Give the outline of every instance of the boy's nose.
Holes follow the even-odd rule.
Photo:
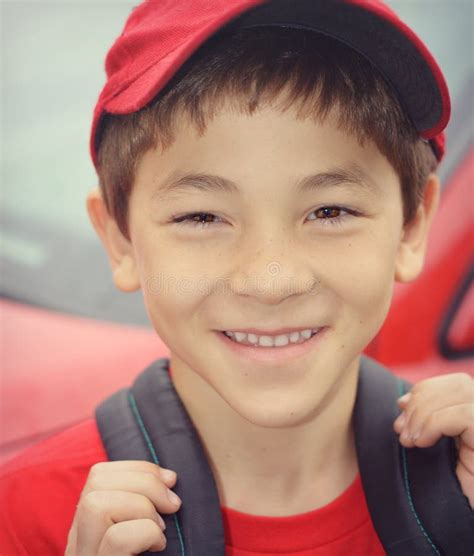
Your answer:
[[[265,303],[272,304],[277,304],[289,297],[309,295],[316,292],[320,282],[312,267],[311,262],[305,253],[288,242],[279,242],[275,240],[260,241],[254,248],[243,249],[235,262],[230,277],[232,284],[232,290],[234,294],[256,298]]]

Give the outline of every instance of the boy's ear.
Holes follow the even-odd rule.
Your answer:
[[[113,274],[113,280],[117,288],[126,292],[131,292],[140,289],[140,281],[132,244],[121,232],[115,220],[108,212],[102,195],[98,187],[88,194],[86,203],[89,217],[106,250]]]
[[[408,282],[414,280],[420,273],[423,267],[428,236],[432,221],[438,207],[440,195],[440,184],[438,176],[432,172],[427,179],[422,199],[415,215],[411,220],[404,225],[396,259],[395,274],[395,280],[401,282]]]

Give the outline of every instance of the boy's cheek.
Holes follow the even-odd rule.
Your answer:
[[[294,276],[296,286],[302,295],[306,295],[309,303],[332,305],[331,311],[339,312],[343,309],[362,315],[364,320],[373,321],[375,328],[381,325],[390,307],[394,282],[394,261],[391,255],[395,245],[388,245],[390,238],[381,238],[380,233],[378,238],[360,237],[350,240],[314,241],[314,245],[306,245],[313,252],[308,256],[294,256],[290,252],[282,254],[281,260],[285,278],[290,278],[300,270],[306,276],[316,278],[318,284],[314,291],[304,291],[298,281],[298,276]],[[171,298],[176,307],[191,307],[207,298],[211,300],[221,299],[223,295],[238,297],[233,286],[240,288],[242,278],[247,270],[239,266],[235,276],[228,271],[236,266],[229,256],[216,246],[205,249],[206,265],[202,264],[202,246],[187,247],[180,243],[180,249],[169,240],[165,241],[156,234],[148,236],[144,235],[134,242],[136,257],[136,265],[146,305],[150,309],[168,304]],[[262,275],[252,277],[254,282],[260,278],[266,280],[263,285],[274,287],[283,282],[282,276],[273,277],[266,273],[262,255]],[[258,290],[253,291],[251,280],[247,294],[258,299]],[[225,276],[226,289],[212,287],[223,282]],[[290,257],[286,271],[284,267],[286,255]],[[255,268],[260,267],[253,262]]]

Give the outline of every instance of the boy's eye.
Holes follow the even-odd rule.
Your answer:
[[[214,219],[218,218],[217,216],[211,213],[201,212],[191,213],[183,215],[182,216],[173,218],[171,222],[177,223],[181,223],[183,222],[192,226],[204,228],[214,224]]]
[[[318,219],[319,218],[335,218],[340,216],[341,210],[339,207],[324,207],[314,211]]]
[[[212,213],[202,212],[195,212],[172,218],[171,222],[180,224],[191,225],[192,227],[207,228],[216,224],[221,219]],[[355,212],[338,206],[325,206],[311,212],[317,217],[309,220],[317,220],[334,224],[340,223],[341,220],[349,215],[355,215]]]
[[[339,206],[325,206],[327,207],[322,207],[311,212],[310,215],[314,214],[317,218],[309,218],[309,220],[320,220],[323,224],[327,223],[336,224],[340,224],[343,219],[347,217],[356,215],[355,211],[350,210]]]

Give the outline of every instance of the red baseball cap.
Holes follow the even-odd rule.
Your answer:
[[[187,59],[210,37],[225,26],[233,29],[266,26],[279,26],[309,29],[338,39],[364,56],[380,71],[392,88],[422,138],[429,141],[439,162],[443,158],[445,151],[445,136],[443,132],[449,120],[451,108],[448,88],[440,67],[419,37],[399,18],[397,14],[380,0],[146,0],[133,9],[126,22],[123,30],[108,52],[105,62],[107,79],[94,110],[90,141],[90,151],[94,165],[97,169],[97,149],[100,139],[100,121],[103,113],[126,114],[136,112],[152,101]]]

